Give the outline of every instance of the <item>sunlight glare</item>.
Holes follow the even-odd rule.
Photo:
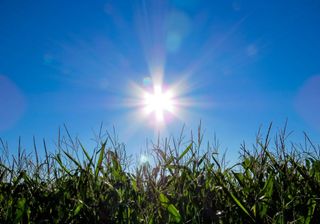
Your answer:
[[[137,109],[134,113],[134,120],[138,121],[138,120],[145,124],[149,125],[157,130],[164,130],[170,124],[175,121],[184,121],[189,111],[184,109],[198,104],[193,98],[184,96],[184,94],[188,94],[191,88],[184,79],[176,81],[170,85],[164,83],[162,79],[163,74],[157,73],[153,75],[143,78],[142,86],[141,86],[133,82],[131,88],[133,97],[127,99],[124,103],[125,106],[133,107]]]
[[[144,104],[145,110],[147,114],[154,113],[157,121],[160,122],[164,121],[164,113],[167,112],[173,113],[174,111],[173,95],[171,91],[170,90],[163,92],[163,91],[160,85],[156,85],[155,84],[153,93],[151,93],[145,92],[144,99]]]
[[[149,163],[149,157],[147,155],[143,154],[140,156],[140,162],[139,160],[140,165],[145,165]]]

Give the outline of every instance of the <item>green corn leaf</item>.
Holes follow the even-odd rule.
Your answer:
[[[263,188],[261,191],[262,194],[264,194],[264,196],[269,198],[270,197],[271,197],[273,189],[274,177],[274,175],[270,175],[268,179],[265,183],[264,187]]]
[[[259,208],[259,212],[258,212],[260,219],[264,219],[267,214],[268,208],[269,210],[269,201],[271,198],[273,192],[274,176],[275,175],[270,175],[265,183],[263,188],[260,192],[259,195],[262,195],[259,197],[260,201],[258,202]],[[256,214],[255,215],[256,217]]]
[[[200,166],[206,157],[207,155],[207,153],[205,153],[198,162],[197,166]]]
[[[137,181],[133,179],[131,182],[132,184],[132,188],[133,188],[135,192],[139,192],[138,191]]]
[[[89,161],[88,167],[89,166],[90,167],[92,165],[93,157],[94,156],[90,157],[90,156],[86,149],[84,147],[80,141],[79,144],[80,142],[80,146],[86,157]]]
[[[256,210],[257,205],[255,204],[254,204],[251,209],[253,213],[254,216],[256,216],[256,212],[257,208]]]
[[[17,207],[15,215],[15,223],[16,223],[20,222],[22,218],[25,211],[25,209],[26,199],[24,198],[20,198],[22,199],[19,199],[17,203]]]
[[[192,147],[193,143],[190,143],[192,144],[188,144],[190,145],[184,150],[180,156],[179,155],[178,161],[182,159],[188,152]]]
[[[105,150],[106,142],[106,140],[102,145],[100,151],[99,157],[96,167],[95,172],[95,176],[97,179],[99,172],[99,171],[101,168],[102,163]]]
[[[75,159],[71,156],[72,155],[67,152],[63,150],[64,154],[73,162],[74,162],[80,170],[82,167],[80,163]]]
[[[312,198],[313,199],[309,199],[308,202],[308,214],[306,218],[304,223],[307,224],[309,224],[310,223],[314,213],[316,205],[316,200]]]
[[[262,220],[266,215],[269,207],[269,203],[268,202],[272,196],[273,190],[274,179],[274,175],[270,175],[265,183],[263,188],[260,192],[260,193],[258,194],[262,196],[258,198],[261,200],[264,200],[259,202],[259,215]]]
[[[112,164],[114,168],[115,172],[116,170],[118,174],[119,172],[121,169],[121,168],[117,154],[116,154],[112,152],[110,152],[112,157]]]
[[[61,159],[60,154],[57,154],[55,157],[55,159],[63,170],[69,175],[71,176],[71,174],[69,170],[64,166]]]
[[[169,156],[171,157],[166,161],[166,165],[169,165],[173,162],[174,158],[173,156]]]
[[[169,201],[169,199],[162,193],[160,193],[159,197],[160,201],[164,207],[167,207],[167,205]]]
[[[181,220],[181,216],[178,209],[172,204],[170,204],[167,209],[169,212],[174,218],[175,222],[180,222]]]
[[[254,221],[254,219],[250,214],[248,211],[243,205],[240,201],[232,192],[229,192],[230,195],[237,205],[241,208],[243,212],[249,216],[252,221]]]
[[[75,207],[73,214],[74,212],[74,216],[77,216],[81,210],[83,206],[83,203],[80,199],[79,203],[80,202],[76,207],[76,209]]]
[[[237,173],[233,171],[231,171],[236,179],[240,185],[241,187],[245,187],[244,177],[242,173],[239,172]]]

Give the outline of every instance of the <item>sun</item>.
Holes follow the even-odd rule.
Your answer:
[[[131,120],[133,122],[138,122],[142,124],[147,125],[153,128],[157,131],[164,130],[174,123],[184,121],[190,112],[185,109],[188,108],[194,104],[194,100],[185,95],[189,93],[189,86],[184,79],[168,84],[163,81],[163,76],[157,74],[143,78],[142,85],[135,82],[131,82],[130,91],[130,96],[123,103],[124,106],[133,108],[130,114]]]
[[[144,102],[143,102],[145,113],[149,114],[153,113],[157,122],[163,122],[165,118],[165,114],[169,112],[170,113],[174,113],[174,103],[173,92],[170,90],[163,91],[162,87],[159,85],[155,85],[153,88],[153,92],[145,92],[144,95]]]

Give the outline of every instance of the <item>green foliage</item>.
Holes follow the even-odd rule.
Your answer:
[[[270,144],[271,125],[264,139],[258,134],[256,143],[251,151],[243,144],[241,148],[239,162],[229,168],[218,152],[217,146],[208,144],[208,148],[202,149],[202,137],[200,129],[196,140],[191,136],[191,140],[183,143],[183,138],[167,140],[162,144],[153,144],[152,156],[154,161],[130,167],[130,157],[126,156],[124,146],[108,134],[107,138],[99,142],[91,155],[77,139],[73,140],[67,131],[69,138],[59,139],[56,153],[48,154],[45,143],[45,158],[41,160],[35,147],[35,160],[19,146],[18,155],[12,158],[7,155],[9,151],[6,143],[0,140],[2,153],[0,157],[0,223],[307,223],[320,223],[320,173],[319,146],[313,145],[307,136],[303,145],[288,144],[285,130],[274,136],[274,144]]]

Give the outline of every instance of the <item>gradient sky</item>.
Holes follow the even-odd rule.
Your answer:
[[[212,139],[215,132],[223,147],[235,156],[243,139],[251,143],[260,125],[266,128],[270,121],[274,123],[275,130],[282,127],[288,118],[288,129],[294,131],[294,139],[302,139],[305,130],[316,143],[320,143],[320,1],[240,1],[185,0],[157,1],[153,0],[73,1],[28,1],[0,0],[0,137],[7,141],[14,152],[19,135],[26,147],[32,144],[32,137],[36,136],[39,142],[44,138],[53,143],[57,136],[59,128],[66,124],[73,135],[78,135],[88,146],[94,130],[98,131],[101,121],[110,132],[114,124],[120,140],[126,144],[129,153],[137,153],[144,149],[146,138],[154,139],[159,130],[152,116],[142,116],[140,108],[135,105],[139,98],[138,87],[148,90],[151,78],[162,74],[164,88],[178,87],[176,101],[183,101],[176,115],[169,118],[160,130],[161,136],[178,135],[182,125],[186,124],[186,133],[197,126],[201,118],[207,139]]]

